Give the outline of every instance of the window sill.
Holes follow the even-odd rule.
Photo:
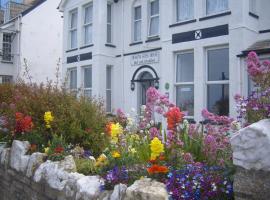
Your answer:
[[[138,44],[143,44],[143,42],[141,41],[137,41],[139,42],[134,42],[129,44],[129,46],[140,45]]]
[[[206,20],[220,17],[224,16],[231,15],[231,11],[227,11],[227,12],[220,13],[218,14],[210,15],[205,17],[199,18],[199,21],[202,21]]]
[[[79,49],[77,48],[73,48],[75,49],[70,49],[66,51],[66,53],[76,51]]]
[[[250,12],[249,11],[249,16],[253,17],[254,18],[259,19],[259,16],[257,14]]]
[[[1,63],[12,64],[13,64],[13,61],[11,61],[1,60]]]
[[[108,44],[108,43],[104,45],[107,47],[116,48],[116,46],[112,44]]]
[[[86,45],[79,48],[82,49],[88,48],[94,46],[93,44],[88,44],[90,45]]]
[[[160,39],[160,37],[158,36],[153,36],[155,37],[149,37],[145,42],[147,43],[157,41],[161,40]]]
[[[190,20],[182,21],[169,25],[169,28],[175,27],[187,24],[196,22],[198,20],[195,19]]]

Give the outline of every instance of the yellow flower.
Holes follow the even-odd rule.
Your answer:
[[[47,148],[44,148],[44,152],[47,154],[48,154],[50,148],[49,147],[45,147]]]
[[[133,154],[137,153],[136,149],[134,148],[129,148],[128,151]]]
[[[98,158],[95,164],[96,167],[103,166],[105,166],[108,162],[107,163],[107,158],[105,154],[101,154]]]
[[[46,128],[51,128],[51,123],[54,119],[54,118],[51,112],[49,110],[47,113],[46,111],[44,115],[44,119],[46,126]]]
[[[150,145],[151,153],[151,160],[156,160],[156,159],[160,154],[164,152],[164,146],[160,140],[156,137],[151,141]]]
[[[119,152],[115,151],[112,152],[112,157],[115,158],[120,158],[121,156]]]
[[[123,132],[123,127],[118,123],[114,124],[111,124],[111,137],[113,142],[117,143],[118,141],[118,136],[122,134]]]

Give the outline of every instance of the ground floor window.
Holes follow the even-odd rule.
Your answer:
[[[12,76],[2,75],[0,75],[0,84],[11,83],[13,78]]]
[[[82,68],[83,74],[83,93],[85,97],[91,97],[92,95],[92,67],[90,66],[86,66]]]
[[[194,115],[194,53],[192,52],[184,52],[182,53],[178,53],[176,56],[176,84],[175,82],[176,90],[176,105],[181,108],[181,110],[185,112],[186,116],[193,117]]]
[[[229,113],[229,49],[226,47],[221,47],[223,48],[219,48],[207,49],[207,79],[206,83],[207,87],[207,107],[209,111],[219,115],[228,115]]]
[[[68,73],[69,87],[70,91],[76,95],[77,91],[77,68],[70,68],[69,70],[68,68]]]
[[[110,65],[109,64],[106,68],[106,112],[110,113],[111,111],[112,113],[112,66]]]

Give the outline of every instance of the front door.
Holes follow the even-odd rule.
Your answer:
[[[139,96],[138,94],[139,102],[138,100],[139,104],[139,107],[140,109],[142,105],[146,105],[146,101],[147,101],[146,97],[146,93],[149,88],[154,86],[153,75],[152,77],[151,73],[147,72],[143,72],[140,77],[139,80]]]

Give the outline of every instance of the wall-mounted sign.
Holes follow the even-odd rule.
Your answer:
[[[157,63],[159,63],[160,59],[160,53],[159,51],[155,51],[153,52],[149,52],[145,53],[137,54],[131,56],[131,66],[143,65],[147,65]]]

